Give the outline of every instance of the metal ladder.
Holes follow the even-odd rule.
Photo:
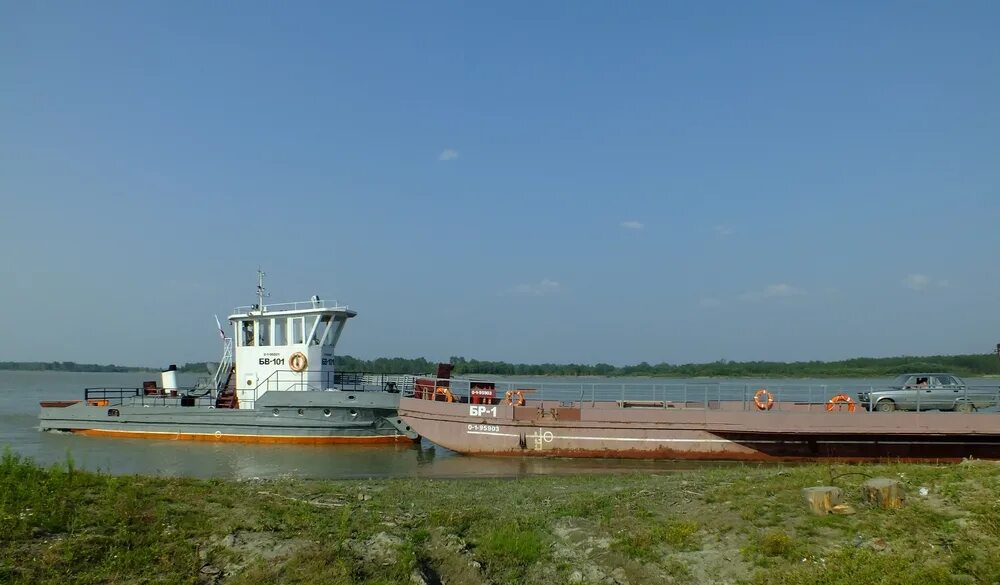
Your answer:
[[[224,348],[223,355],[213,379],[213,383],[214,390],[217,394],[225,389],[232,374],[234,357],[233,348],[233,340],[227,337],[224,341]]]

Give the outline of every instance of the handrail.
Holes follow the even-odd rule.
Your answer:
[[[224,346],[223,355],[213,379],[213,391],[217,393],[221,391],[228,381],[232,371],[232,367],[234,359],[233,346],[233,339],[226,337],[224,340]]]
[[[137,404],[141,406],[171,405],[184,406],[186,402],[191,405],[200,404],[214,406],[215,398],[210,396],[189,394],[198,388],[178,388],[176,392],[147,394],[144,388],[126,387],[90,387],[84,389],[85,402],[95,406],[123,406],[128,399],[131,404]]]
[[[621,407],[648,408],[695,408],[707,410],[782,411],[804,411],[827,414],[831,398],[839,394],[847,394],[855,401],[857,388],[847,385],[797,383],[768,384],[741,382],[678,382],[674,383],[624,382],[609,379],[605,381],[553,382],[537,379],[520,380],[443,378],[428,375],[416,377],[414,390],[417,398],[464,402],[485,401],[482,388],[493,388],[492,404],[499,404],[508,393],[520,390],[532,408],[604,403],[616,403]],[[975,401],[980,410],[996,411],[1000,405],[1000,390],[995,386],[970,386],[962,396]],[[767,390],[773,398],[773,406],[761,409],[755,404],[753,398],[759,387]],[[832,409],[834,414],[848,407],[846,402],[834,403]],[[929,409],[922,403],[918,412]],[[472,394],[472,388],[477,388],[477,394]],[[856,406],[855,411],[866,412]]]
[[[311,309],[349,310],[348,305],[340,305],[335,301],[313,300],[284,303],[267,304],[263,306],[263,312],[274,311],[306,310]],[[261,309],[256,305],[246,305],[234,307],[234,314],[244,314],[253,311],[258,311]]]

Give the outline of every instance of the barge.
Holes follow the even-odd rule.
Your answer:
[[[669,384],[621,385],[603,384],[532,384],[525,382],[483,381],[452,379],[446,366],[436,376],[416,380],[413,395],[400,399],[400,417],[426,439],[456,452],[471,455],[768,461],[801,461],[831,458],[848,461],[887,459],[919,461],[973,458],[1000,459],[1000,413],[995,411],[947,412],[936,410],[882,412],[863,408],[848,394],[822,387],[786,391],[735,384]],[[997,388],[964,390],[984,395],[976,401],[997,404]]]
[[[336,371],[334,350],[347,321],[358,314],[352,309],[314,297],[304,302],[264,305],[263,272],[258,272],[258,304],[236,308],[228,318],[233,334],[228,336],[219,324],[223,347],[222,358],[211,377],[190,388],[178,387],[176,367],[166,368],[158,381],[149,381],[137,388],[86,388],[82,400],[41,402],[39,429],[97,436],[236,442],[328,444],[349,443],[407,443],[418,441],[420,436],[398,416],[399,397],[413,389],[409,378]]]

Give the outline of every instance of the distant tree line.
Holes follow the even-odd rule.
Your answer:
[[[34,362],[22,362],[0,361],[0,370],[41,371],[91,372],[124,372],[145,371],[150,369],[148,368],[121,366],[110,364],[105,365],[93,364],[82,364],[70,361]]]
[[[70,361],[28,362],[0,361],[0,370],[29,371],[53,371],[76,372],[110,372],[114,373],[129,372],[152,372],[161,371],[160,367],[122,366],[111,364],[83,364]],[[178,367],[178,371],[205,374],[207,362],[190,362]]]
[[[699,364],[642,363],[625,366],[615,366],[607,363],[589,364],[523,364],[452,357],[449,362],[454,365],[453,375],[483,374],[505,376],[599,376],[714,377],[879,377],[919,371],[944,371],[966,376],[1000,375],[1000,360],[995,353],[943,356],[907,356],[880,358],[856,358],[838,361],[777,362],[763,361],[738,362],[725,360]],[[437,363],[423,358],[379,358],[367,360],[345,355],[337,357],[337,370],[344,371],[407,374],[434,374]],[[0,370],[68,371],[77,372],[124,372],[157,371],[161,368],[55,362],[0,362]],[[181,371],[205,375],[211,366],[205,362],[190,362],[178,367]]]
[[[967,376],[1000,375],[1000,360],[995,353],[945,356],[906,356],[882,358],[856,358],[838,361],[779,362],[763,361],[739,362],[724,360],[699,364],[640,363],[635,365],[617,366],[605,363],[591,364],[522,364],[451,357],[449,362],[454,365],[453,375],[480,374],[507,376],[623,376],[694,377],[879,377],[917,371],[945,371]],[[345,355],[337,358],[340,371],[361,371],[377,373],[400,373],[421,374],[434,373],[437,364],[422,358],[383,358],[364,360]]]

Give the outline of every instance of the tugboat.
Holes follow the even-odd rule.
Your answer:
[[[219,325],[224,351],[213,376],[192,388],[179,388],[175,365],[162,372],[160,383],[148,381],[140,388],[85,388],[83,401],[41,401],[40,429],[85,435],[234,442],[321,444],[418,442],[420,436],[397,415],[400,395],[412,393],[412,378],[336,371],[334,350],[347,321],[358,314],[353,309],[313,297],[309,301],[265,305],[264,273],[258,271],[257,304],[236,308],[228,318],[234,335],[228,337]]]

